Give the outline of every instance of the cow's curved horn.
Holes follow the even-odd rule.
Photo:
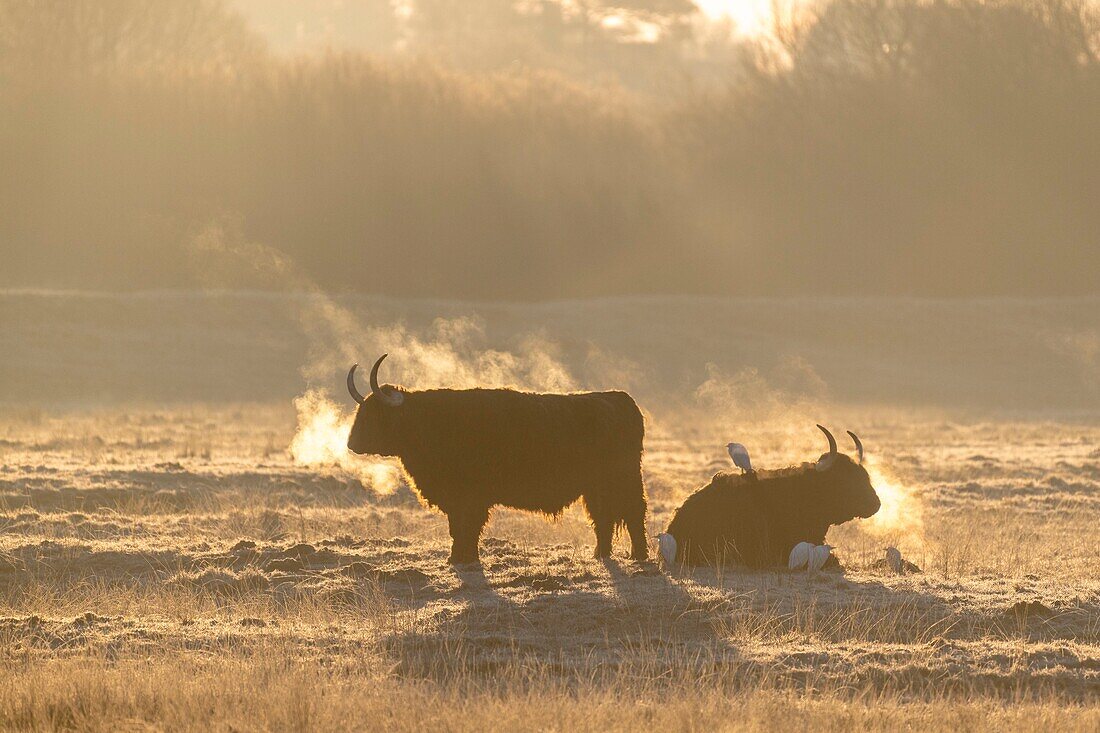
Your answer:
[[[853,431],[846,431],[853,441],[857,449],[859,461],[861,465],[864,461],[864,448],[860,439]]]
[[[387,358],[388,354],[383,354],[374,364],[371,371],[369,381],[372,393],[386,404],[392,406],[397,406],[403,403],[403,395],[399,392],[380,388],[378,381],[378,371],[382,362]]]
[[[833,435],[823,426],[817,423],[817,427],[824,433],[828,440],[829,444],[829,455],[831,456],[836,455],[838,451],[837,447],[837,443]]]
[[[387,358],[388,354],[383,354],[374,364],[370,373],[369,382],[372,393],[380,396],[381,391],[379,386],[377,377],[380,365]]]
[[[356,402],[356,403],[361,404],[366,400],[358,391],[355,384],[354,377],[355,372],[359,363],[355,363],[350,369],[347,376],[347,387],[350,394]]]

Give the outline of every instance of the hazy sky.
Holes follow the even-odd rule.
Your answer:
[[[353,0],[232,0],[232,4],[244,13],[252,26],[261,32],[277,49],[287,52],[307,51],[323,46],[354,47],[369,45],[374,32],[371,27],[379,23],[365,7],[371,4],[358,3]],[[713,19],[732,21],[734,33],[751,37],[764,32],[768,25],[772,4],[771,0],[694,0],[704,15]],[[400,13],[410,11],[402,9],[403,3],[398,1],[393,3]]]
[[[727,17],[733,20],[736,25],[736,31],[746,35],[756,35],[763,31],[767,25],[771,10],[771,0],[696,0],[696,4],[703,13],[713,18],[720,18]]]

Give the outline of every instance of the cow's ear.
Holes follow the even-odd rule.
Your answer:
[[[815,464],[815,469],[820,472],[823,472],[828,470],[834,465],[837,454],[831,453],[826,453],[821,456]]]

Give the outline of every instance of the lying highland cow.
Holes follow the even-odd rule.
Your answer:
[[[849,431],[859,453],[859,463],[838,452],[835,438],[823,427],[818,425],[829,440],[829,451],[815,463],[774,471],[741,474],[717,473],[709,484],[692,494],[676,512],[665,534],[658,537],[663,556],[667,564],[680,563],[691,565],[740,564],[757,568],[787,564],[792,547],[802,542],[823,545],[828,527],[859,517],[868,518],[880,509],[880,501],[863,466],[863,447],[857,436]]]
[[[633,559],[647,559],[645,528],[646,503],[640,467],[644,431],[643,418],[633,399],[626,393],[537,394],[505,389],[441,389],[414,391],[378,383],[377,372],[385,354],[374,365],[370,374],[371,395],[361,396],[354,383],[355,365],[347,375],[347,388],[359,407],[347,444],[352,452],[399,457],[424,501],[446,513],[452,539],[451,563],[477,563],[479,537],[493,507],[498,505],[556,515],[582,497],[596,533],[596,557],[609,557],[615,528],[625,525],[631,540]]]

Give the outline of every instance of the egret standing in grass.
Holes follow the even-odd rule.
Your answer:
[[[894,573],[901,574],[904,568],[902,555],[898,549],[894,547],[888,547],[885,552],[885,559],[888,566]]]
[[[811,562],[815,547],[812,543],[806,542],[800,542],[793,547],[789,557],[789,561],[788,566],[790,570],[797,570],[807,566]]]
[[[821,569],[829,559],[833,546],[826,544],[814,547],[809,560],[808,567],[809,571],[816,571]]]
[[[677,544],[675,539],[671,534],[665,533],[661,533],[657,535],[659,552],[662,559],[664,561],[665,567],[671,570],[673,568],[677,551]]]

